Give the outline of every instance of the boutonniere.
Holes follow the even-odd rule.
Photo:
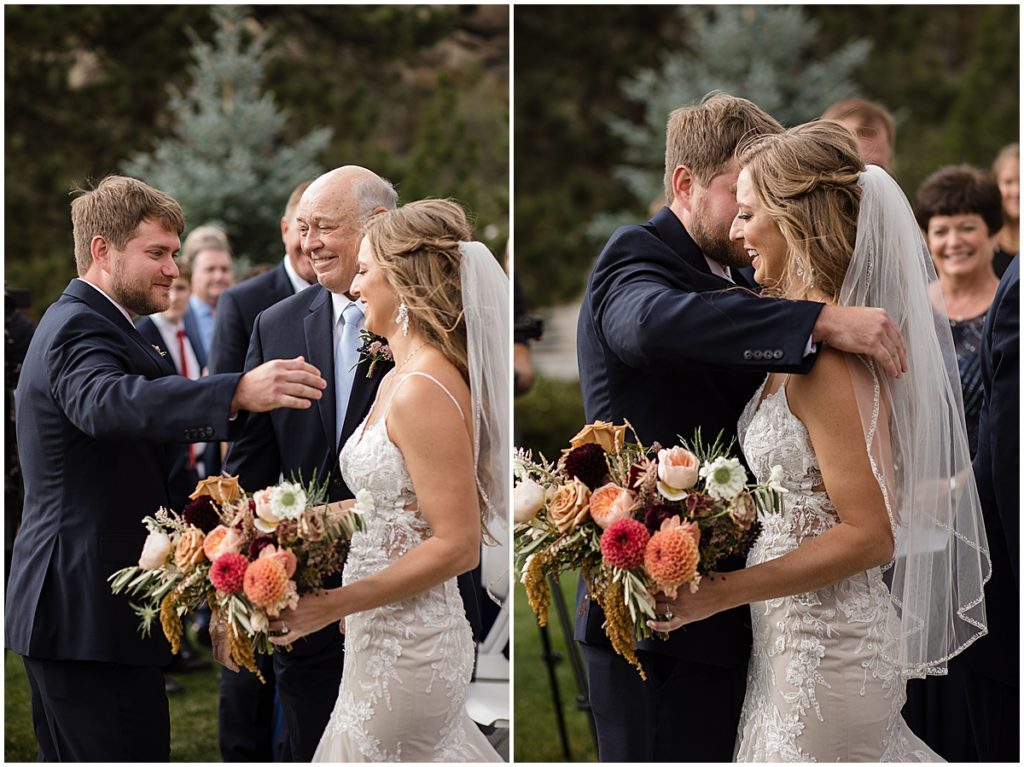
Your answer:
[[[361,344],[357,350],[360,356],[358,365],[367,360],[371,361],[366,378],[373,378],[378,363],[393,363],[394,359],[387,341],[384,337],[376,335],[365,330],[361,330],[359,336]]]
[[[167,357],[167,352],[161,349],[159,345],[151,344],[152,348],[162,357]]]

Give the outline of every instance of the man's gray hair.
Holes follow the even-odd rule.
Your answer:
[[[389,211],[397,208],[397,193],[390,181],[374,175],[354,182],[354,190],[359,219],[364,220],[370,217],[376,208],[384,208]]]

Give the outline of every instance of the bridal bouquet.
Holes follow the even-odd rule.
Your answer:
[[[628,660],[647,679],[636,657],[636,641],[652,636],[645,620],[656,618],[654,594],[660,591],[674,596],[681,586],[697,591],[702,575],[712,571],[724,557],[745,554],[756,536],[758,510],[778,511],[781,503],[781,469],[776,467],[768,484],[751,485],[738,458],[729,456],[719,437],[710,447],[703,443],[699,431],[692,442],[664,449],[656,443],[649,448],[625,441],[626,427],[598,421],[583,427],[556,463],[534,459],[529,451],[518,450],[515,459],[516,486],[514,491],[515,561],[531,607],[544,626],[550,599],[546,578],[571,570],[580,570],[591,595],[606,615],[605,631],[615,651]]]
[[[126,593],[140,600],[131,606],[140,619],[140,632],[146,637],[157,619],[175,654],[179,649],[183,630],[181,617],[208,603],[216,618],[226,622],[232,660],[259,675],[253,652],[272,652],[268,631],[269,619],[297,603],[299,593],[319,589],[326,577],[342,570],[353,532],[363,529],[363,513],[373,508],[369,491],[361,491],[353,508],[343,510],[326,502],[325,488],[286,481],[248,495],[238,484],[237,477],[215,476],[201,481],[180,514],[164,507],[142,521],[149,531],[138,565],[118,570],[109,579],[114,594]]]

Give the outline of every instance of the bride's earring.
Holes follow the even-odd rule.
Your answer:
[[[402,332],[404,336],[408,336],[409,332],[409,327],[408,308],[403,299],[399,306],[398,314],[395,320],[396,324],[401,324],[402,328]]]
[[[797,276],[801,281],[803,283],[804,287],[809,289],[814,287],[814,281],[809,269],[805,271],[803,263],[801,259],[797,258],[795,270]]]

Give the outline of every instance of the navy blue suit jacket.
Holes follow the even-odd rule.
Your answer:
[[[261,312],[279,301],[294,295],[295,291],[282,262],[272,270],[234,286],[223,293],[218,300],[214,329],[208,361],[209,373],[235,372],[244,370],[248,347],[257,316]]]
[[[177,374],[169,357],[162,357],[107,298],[82,280],[73,280],[42,318],[29,347],[16,393],[17,434],[25,487],[24,517],[14,544],[5,613],[6,648],[33,658],[103,661],[135,665],[162,665],[169,660],[169,648],[158,628],[147,638],[139,637],[138,620],[125,596],[112,596],[107,579],[115,570],[137,564],[147,532],[140,520],[168,504],[166,443],[232,438],[228,411],[240,375],[223,375],[192,382]]]
[[[963,653],[965,662],[978,670],[1000,679],[1017,681],[1018,677],[1019,649],[1020,446],[1019,309],[1019,255],[1006,269],[986,318],[980,354],[985,395],[979,419],[979,441],[973,464],[992,562],[992,576],[985,590],[989,634]]]
[[[677,443],[677,435],[690,440],[698,426],[709,441],[721,431],[726,441],[735,437],[739,414],[768,371],[807,373],[815,357],[803,354],[823,304],[777,300],[755,296],[753,280],[742,270],[732,270],[737,286],[710,272],[707,261],[674,213],[666,206],[645,224],[618,228],[600,254],[588,284],[578,319],[577,350],[586,419],[622,423],[628,419],[645,445],[657,441],[666,447]],[[722,666],[744,665],[750,646],[749,613],[746,605],[673,632],[669,641],[647,640],[640,648]],[[575,638],[590,644],[608,645],[602,628],[604,613],[588,599],[581,579]],[[744,563],[737,561],[718,569],[735,569]]]

